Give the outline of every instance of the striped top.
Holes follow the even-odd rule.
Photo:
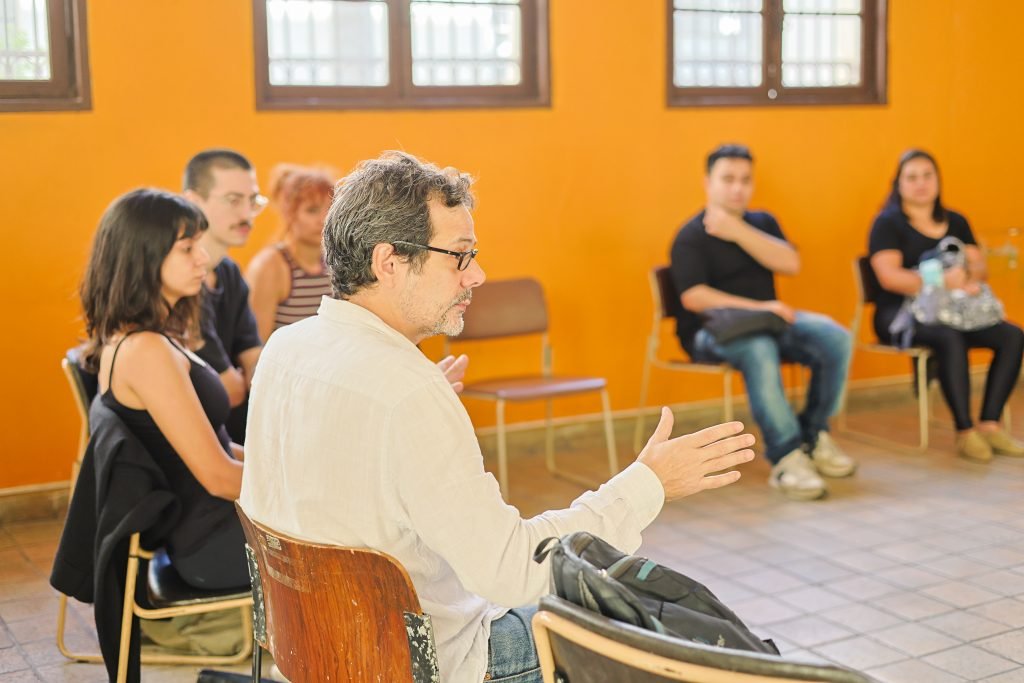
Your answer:
[[[284,244],[275,245],[289,266],[291,273],[291,285],[288,297],[278,304],[275,314],[275,330],[315,315],[320,305],[322,296],[333,297],[331,282],[325,265],[321,274],[311,274],[302,269],[290,254]]]

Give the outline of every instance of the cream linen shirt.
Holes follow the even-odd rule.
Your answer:
[[[317,315],[275,331],[263,349],[250,394],[241,505],[252,518],[284,533],[306,540],[375,549],[393,555],[408,570],[423,609],[432,619],[443,682],[479,683],[487,672],[490,623],[511,608],[534,603],[550,589],[550,567],[533,562],[532,553],[542,539],[587,530],[630,553],[641,544],[641,532],[658,515],[665,499],[662,485],[649,467],[635,462],[596,491],[583,494],[570,507],[525,519],[502,499],[496,479],[484,469],[480,448],[467,412],[442,373],[413,343],[362,306],[324,297]]]

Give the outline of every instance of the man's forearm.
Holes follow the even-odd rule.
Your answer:
[[[684,308],[694,313],[700,313],[713,308],[734,308],[757,309],[762,308],[765,302],[729,294],[706,285],[698,285],[685,291],[681,298]]]
[[[796,275],[800,268],[800,258],[796,249],[789,243],[767,234],[748,224],[736,239],[736,244],[749,254],[763,266],[775,273],[787,275]]]

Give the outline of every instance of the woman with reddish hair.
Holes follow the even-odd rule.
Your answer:
[[[274,168],[271,186],[271,197],[282,218],[284,226],[281,241],[263,248],[252,260],[245,275],[250,287],[250,304],[256,318],[260,337],[265,341],[274,330],[316,314],[322,296],[333,296],[330,279],[323,262],[321,243],[325,219],[332,200],[334,179],[326,169],[283,164]]]

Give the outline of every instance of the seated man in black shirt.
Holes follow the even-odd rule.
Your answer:
[[[260,194],[254,169],[249,161],[239,153],[225,149],[211,149],[199,153],[188,162],[184,175],[184,196],[200,207],[207,219],[209,226],[200,239],[200,245],[209,253],[211,268],[204,285],[201,322],[204,344],[197,352],[220,376],[231,400],[232,412],[225,425],[234,442],[244,444],[248,390],[262,346],[255,319],[249,304],[249,289],[236,262],[227,256],[228,248],[244,246],[252,229],[253,220],[267,204],[267,199]]]
[[[671,248],[671,275],[681,306],[676,310],[677,330],[682,345],[696,361],[723,361],[741,371],[746,385],[752,414],[762,430],[767,459],[773,464],[769,483],[791,498],[810,501],[826,495],[826,486],[820,475],[842,477],[852,474],[856,466],[853,460],[839,449],[829,435],[829,420],[839,407],[847,375],[851,346],[848,332],[825,315],[795,310],[776,298],[774,274],[794,275],[800,270],[800,255],[786,240],[775,218],[768,213],[747,211],[752,194],[752,156],[746,147],[728,144],[713,151],[707,159],[706,208],[682,226]],[[788,324],[782,333],[754,332],[720,343],[703,325],[702,313],[719,308],[772,312]],[[796,416],[785,396],[780,369],[781,362],[797,362],[810,368],[812,375],[804,411]]]

